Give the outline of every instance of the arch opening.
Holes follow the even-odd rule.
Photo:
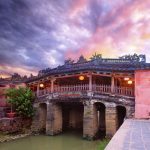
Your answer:
[[[68,103],[70,102],[66,103],[68,102],[63,102],[61,103],[62,111],[62,130],[63,132],[68,131],[74,131],[79,133],[83,133],[83,118],[84,108],[82,103],[78,102],[74,102]]]
[[[39,117],[40,123],[40,131],[41,133],[45,133],[46,131],[46,126],[47,112],[47,104],[46,103],[42,103],[40,104],[39,105],[40,111],[39,115],[40,113]]]
[[[95,105],[96,105],[96,109],[97,113],[96,112],[97,122],[97,131],[98,131],[96,136],[97,138],[101,138],[105,137],[106,133],[106,121],[105,117],[106,111],[105,110],[106,108],[104,104],[100,102],[96,102]]]

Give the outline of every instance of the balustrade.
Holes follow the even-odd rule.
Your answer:
[[[113,91],[112,92],[111,85],[101,85],[93,84],[92,86],[92,90],[93,92],[97,92],[101,94],[114,94],[118,95],[131,96],[133,97],[134,95],[134,90],[133,88],[125,87],[114,87]],[[54,93],[56,92],[60,93],[69,92],[76,92],[85,91],[89,91],[89,84],[84,84],[80,85],[70,85],[58,86],[54,86]],[[50,88],[46,88],[42,90],[39,90],[38,95],[39,96],[46,95],[50,93],[51,93],[51,89]]]

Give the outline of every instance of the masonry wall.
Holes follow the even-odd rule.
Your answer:
[[[139,70],[141,71],[136,71],[135,74],[135,118],[150,118],[150,71],[146,70]]]
[[[24,131],[24,127],[25,128],[29,129],[31,125],[31,121],[33,120],[30,119],[18,117],[14,117],[16,118],[1,118],[0,121],[0,132],[9,133],[11,133],[20,132],[18,131],[22,132]]]

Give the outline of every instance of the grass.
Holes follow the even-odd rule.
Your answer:
[[[99,143],[98,150],[104,150],[107,145],[108,144],[110,140],[108,139],[104,139]]]

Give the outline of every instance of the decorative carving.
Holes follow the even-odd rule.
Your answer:
[[[65,60],[65,65],[72,65],[74,62],[75,61],[71,59],[71,58]]]
[[[141,54],[142,55],[137,55],[136,53],[132,55],[126,55],[119,57],[119,59],[123,59],[130,60],[133,62],[146,62],[146,58],[145,55]]]
[[[140,54],[139,56],[140,60],[140,62],[144,62],[145,64],[146,60],[146,56],[144,54]]]
[[[93,56],[89,59],[94,60],[101,60],[102,58],[102,54],[100,54],[94,53],[96,54],[92,55]]]
[[[51,72],[51,68],[47,68],[42,70],[41,69],[38,73],[38,76],[41,76],[49,72],[50,70]]]
[[[82,56],[84,55],[81,55],[78,60],[77,63],[83,63],[88,61]]]

